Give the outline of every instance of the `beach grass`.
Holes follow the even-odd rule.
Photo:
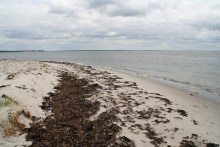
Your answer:
[[[1,98],[0,99],[0,107],[4,107],[13,105],[17,105],[19,103],[15,101],[14,102],[13,98],[12,98],[8,96],[3,94]]]

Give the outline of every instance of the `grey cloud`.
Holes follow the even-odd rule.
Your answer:
[[[8,38],[15,39],[19,39],[34,40],[40,40],[55,39],[67,39],[73,37],[69,34],[49,34],[51,35],[44,33],[39,33],[32,31],[26,31],[10,30],[6,30],[2,32],[4,36],[6,36]]]
[[[94,8],[105,7],[108,5],[117,3],[117,0],[89,0],[86,2],[88,2],[90,7]],[[119,1],[121,0],[118,0]]]
[[[48,39],[44,37],[37,34],[33,32],[22,31],[16,30],[6,30],[4,33],[5,36],[12,39],[18,39],[16,38],[21,39],[37,39],[35,40],[42,39]]]
[[[138,10],[134,10],[127,8],[117,8],[117,9],[106,13],[110,16],[123,16],[127,17],[132,16],[142,16],[146,14],[146,13],[147,12]]]
[[[190,25],[199,29],[203,29],[205,28],[211,30],[220,30],[220,7],[219,10],[212,13],[215,13],[213,14],[204,14],[201,16],[197,16],[193,18],[195,19],[187,21],[186,24],[189,25]],[[217,11],[218,13],[218,14],[216,13]]]
[[[117,16],[131,17],[136,16],[143,16],[152,11],[160,8],[160,4],[156,3],[149,3],[144,5],[146,6],[141,6],[141,8],[137,6],[132,6],[132,4],[128,4],[127,2],[118,0],[120,1],[115,2],[107,3],[104,5],[100,5],[102,6],[101,8],[97,8],[98,12],[99,10],[101,14],[102,13],[112,17]],[[103,7],[104,6],[106,7]]]
[[[214,36],[209,36],[209,39],[213,42],[220,42],[220,35],[214,35],[216,36],[212,35]]]
[[[71,15],[75,15],[75,11],[73,9],[69,9],[62,7],[52,7],[51,9],[50,7],[49,13],[61,14],[68,15],[66,14]]]
[[[115,39],[119,38],[122,34],[115,32],[101,31],[90,31],[83,34],[84,37],[93,38],[103,39],[104,38]]]
[[[203,29],[214,30],[219,30],[220,32],[220,21],[218,22],[214,22],[204,21],[201,21],[197,22],[193,22],[191,25],[199,29]]]
[[[124,3],[119,3],[119,4],[115,6],[115,8],[109,11],[106,11],[106,13],[110,16],[124,16],[126,17],[133,16],[131,17],[136,16],[144,16],[148,13],[150,13],[150,12],[155,10],[160,9],[160,4],[156,3],[149,3],[146,5],[145,3],[145,6],[140,8],[140,5],[139,7],[130,5],[127,5],[125,1]]]

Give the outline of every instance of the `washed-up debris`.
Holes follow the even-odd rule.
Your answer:
[[[219,144],[211,143],[207,143],[207,147],[219,147]]]
[[[0,88],[2,88],[10,86],[12,84],[7,84],[9,85],[1,85]]]
[[[162,123],[167,123],[171,121],[169,119],[163,120],[159,120],[157,119],[153,121],[157,124]]]
[[[45,97],[41,107],[43,109],[46,111],[51,111],[51,115],[47,116],[45,119],[32,124],[31,128],[26,130],[27,134],[26,139],[33,142],[32,146],[65,146],[88,147],[107,146],[114,145],[119,146],[123,144],[127,145],[132,147],[134,145],[130,139],[126,138],[116,138],[116,134],[122,129],[117,125],[113,123],[117,120],[116,114],[119,110],[113,109],[102,113],[93,121],[88,120],[92,115],[96,114],[101,104],[97,101],[92,102],[87,100],[87,96],[98,92],[101,87],[97,84],[89,84],[88,80],[82,79],[77,79],[74,75],[70,75],[64,72],[61,76],[60,84],[55,88],[57,89],[55,93],[50,93],[48,97]]]
[[[6,80],[10,80],[14,78],[15,76],[15,74],[12,74],[12,73],[8,75],[6,79]]]
[[[128,138],[124,136],[120,137],[119,137],[114,144],[113,144],[108,147],[135,147],[135,145],[133,141],[132,141]]]
[[[177,109],[177,112],[181,115],[187,117],[188,116],[186,111],[184,110]]]
[[[180,147],[197,147],[193,141],[183,140],[182,141],[180,144]]]
[[[14,86],[17,88],[25,90],[27,89],[25,85],[21,85],[23,86]]]
[[[196,125],[198,125],[198,121],[194,120],[193,119],[193,124]]]
[[[156,96],[155,98],[159,99],[165,103],[165,105],[172,105],[172,103],[169,99],[161,97]]]
[[[155,130],[152,128],[150,124],[147,124],[146,128],[147,132],[145,133],[148,138],[152,140],[150,143],[157,147],[159,147],[160,144],[165,143],[166,143],[163,138],[164,137],[159,137]]]

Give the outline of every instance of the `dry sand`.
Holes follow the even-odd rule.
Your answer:
[[[8,136],[4,134],[4,130],[11,125],[9,115],[19,113],[18,120],[19,124],[25,124],[25,128],[29,128],[31,123],[41,121],[50,118],[54,111],[50,109],[46,111],[41,109],[42,102],[45,101],[44,97],[50,97],[49,92],[55,93],[60,93],[53,87],[58,85],[59,76],[62,72],[66,72],[77,77],[79,79],[86,79],[89,84],[97,84],[103,87],[94,94],[84,97],[91,102],[99,102],[99,107],[96,113],[89,116],[88,120],[90,123],[98,120],[104,114],[114,110],[114,116],[118,118],[111,122],[120,128],[116,135],[113,139],[112,146],[119,144],[120,141],[129,146],[133,145],[142,147],[147,146],[168,146],[166,145],[178,146],[186,144],[191,144],[197,146],[205,146],[210,142],[220,144],[220,127],[219,103],[215,102],[203,97],[196,93],[193,93],[135,75],[131,75],[111,70],[106,73],[106,69],[95,69],[91,67],[74,64],[30,61],[4,60],[0,60],[0,92],[1,100],[9,97],[13,100],[6,106],[0,106],[0,117],[1,126],[0,145],[5,146],[26,145],[30,145],[31,141],[35,142],[36,140],[26,141],[24,131],[18,128],[14,136]],[[35,117],[27,117],[26,112]],[[123,137],[127,138],[122,141],[120,139]],[[36,121],[36,118],[41,120]],[[129,142],[130,139],[133,143]]]

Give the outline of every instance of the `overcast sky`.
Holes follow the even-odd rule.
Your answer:
[[[171,49],[178,50],[220,50],[220,0],[0,0],[0,50],[29,50],[33,49],[54,50],[72,50],[83,49],[87,50],[92,49],[102,50],[121,49],[148,50],[154,50],[158,49],[163,50]]]

